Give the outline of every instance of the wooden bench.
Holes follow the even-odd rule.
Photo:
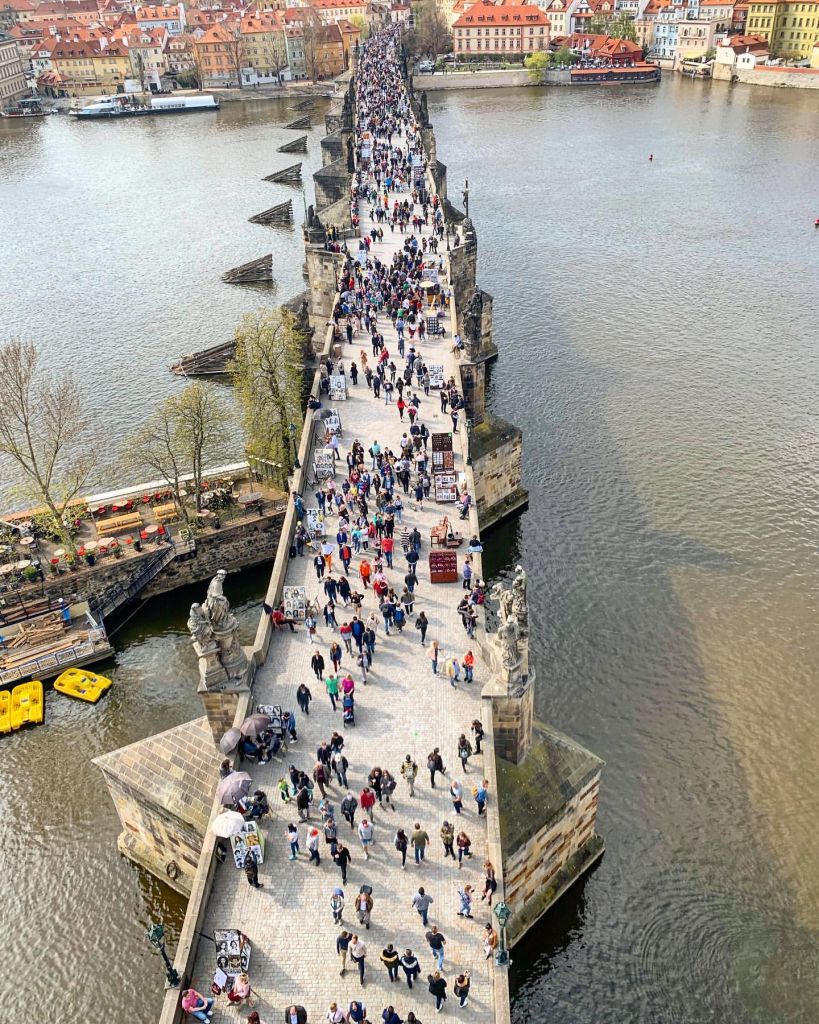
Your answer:
[[[154,507],[154,515],[158,523],[163,523],[175,520],[179,518],[179,512],[174,502]]]
[[[141,514],[137,512],[121,516],[102,522],[97,523],[97,532],[98,536],[102,537],[122,532],[126,532],[139,527],[143,526],[143,520]]]

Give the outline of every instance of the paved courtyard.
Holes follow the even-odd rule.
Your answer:
[[[309,1022],[322,1022],[333,999],[345,1012],[351,999],[363,999],[373,1024],[381,1020],[382,1009],[392,1003],[402,1018],[413,1010],[420,1021],[428,1021],[436,1011],[426,980],[434,965],[420,917],[410,903],[420,884],[434,898],[429,920],[446,936],[445,974],[448,998],[442,1014],[481,1022],[494,1020],[491,979],[494,963],[484,959],[480,934],[490,915],[481,899],[487,825],[477,814],[470,788],[481,779],[483,756],[473,756],[465,776],[456,755],[457,739],[480,714],[480,690],[488,675],[476,646],[467,638],[456,608],[462,594],[461,583],[431,585],[427,562],[430,528],[454,507],[427,502],[420,511],[411,496],[405,499],[404,525],[418,526],[423,538],[414,610],[402,635],[385,636],[381,622],[373,666],[365,687],[356,668],[356,726],[345,729],[309,665],[313,649],[302,629],[274,634],[267,663],[258,671],[254,703],[277,703],[298,713],[298,739],[283,761],[250,767],[255,786],[267,791],[274,814],[263,822],[267,852],[258,876],[265,888],[254,891],[230,860],[220,867],[203,930],[237,927],[252,940],[251,983],[261,998],[257,1009],[266,1024],[282,1021],[285,1008],[294,1002],[307,1008]],[[274,787],[291,762],[312,776],[317,746],[336,729],[344,734],[350,787],[357,797],[374,765],[390,770],[399,780],[395,796],[396,810],[375,808],[375,843],[370,861],[365,861],[360,843],[337,809],[344,794],[334,782],[327,791],[339,819],[339,835],[353,854],[347,882],[343,928],[358,931],[353,900],[364,882],[373,887],[372,925],[360,934],[367,947],[366,983],[362,989],[354,964],[340,977],[335,941],[341,929],[333,922],[328,900],[341,877],[321,836],[321,866],[308,863],[305,825],[300,826],[301,855],[289,862],[286,825],[298,817],[294,806],[280,803]],[[343,456],[357,437],[366,449],[376,440],[396,450],[409,422],[400,423],[396,405],[375,399],[362,375],[345,402],[338,403],[343,425]],[[409,946],[417,956],[423,972],[410,993],[401,974],[392,984],[378,956],[390,941],[401,954]],[[417,820],[430,835],[427,860],[417,868],[410,850],[405,871],[393,842],[398,826],[411,833]],[[470,835],[474,855],[459,871],[456,862],[444,859],[439,833],[444,818]],[[309,555],[290,560],[286,584],[305,586],[308,599],[325,600]],[[448,655],[462,656],[468,648],[476,654],[475,682],[451,688],[441,669]],[[445,340],[427,339],[417,348],[426,363],[443,363],[446,378],[455,373],[450,322]],[[441,412],[437,390],[427,398],[420,389],[420,419],[432,433],[451,431],[450,416]],[[193,985],[207,995],[215,965],[213,944],[201,941]],[[466,967],[473,973],[469,1005],[461,1010],[451,988],[458,972]],[[426,766],[427,753],[438,746],[448,772],[432,791]],[[385,240],[371,251],[387,264],[406,237],[385,227]],[[412,800],[398,770],[408,752],[420,767],[415,796]],[[457,889],[468,882],[476,889],[472,920],[459,917]],[[362,333],[343,347],[345,370],[363,347],[372,366],[372,348]],[[394,569],[385,570],[389,581],[400,595],[407,566],[397,541]],[[216,1022],[246,1020],[247,1010],[238,1011],[219,1000],[212,1019]],[[448,786],[455,777],[464,783],[464,814],[454,814]],[[299,713],[294,692],[303,681],[314,694],[308,718]],[[395,333],[384,316],[378,321],[392,359],[401,367]],[[339,636],[319,619],[318,644],[329,669],[329,644]],[[440,675],[433,676],[427,651],[435,638],[441,643]],[[424,648],[413,622],[422,609],[431,623]],[[354,589],[362,590],[357,572],[361,556],[354,556],[348,577]],[[378,610],[372,589],[366,591],[362,616]],[[368,209],[362,203],[362,232],[369,231]],[[357,667],[345,651],[341,672]],[[340,604],[335,612],[339,625],[349,618]],[[327,520],[328,535],[334,540],[337,519]],[[308,508],[315,504],[311,489],[303,497]],[[457,555],[461,568],[468,534]],[[321,828],[315,804],[310,816]],[[456,450],[455,471],[464,468]],[[455,528],[467,526],[454,513]]]

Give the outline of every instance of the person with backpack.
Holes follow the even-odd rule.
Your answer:
[[[442,825],[440,832],[440,836],[444,847],[445,857],[452,857],[452,859],[456,859],[453,846],[455,836],[454,827],[446,819]]]
[[[468,1004],[468,996],[471,982],[469,970],[465,970],[456,977],[453,989],[454,995],[459,998],[459,1004],[462,1008]]]
[[[463,732],[459,737],[457,747],[457,753],[462,765],[463,771],[467,773],[468,760],[473,751],[470,743]]]
[[[418,772],[418,766],[413,760],[410,754],[407,754],[404,761],[401,766],[400,772],[409,788],[409,793],[410,797],[414,797],[414,785]]]
[[[414,981],[421,972],[420,965],[412,950],[407,948],[400,959],[400,964],[401,968],[404,972],[406,978],[408,989],[412,990]]]
[[[406,834],[403,829],[398,829],[395,837],[394,844],[397,851],[401,854],[402,862],[402,870],[405,869],[407,853],[409,842]]]
[[[415,628],[420,631],[421,639],[421,645],[425,647],[425,638],[429,624],[425,612],[421,611],[418,616],[415,623]]]
[[[428,755],[427,762],[427,767],[430,773],[431,788],[435,789],[435,776],[436,772],[444,775],[446,770],[443,764],[443,760],[437,747]]]

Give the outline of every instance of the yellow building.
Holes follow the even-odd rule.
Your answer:
[[[749,1],[745,34],[760,37],[768,41],[772,55],[796,59],[807,59],[811,57],[814,46],[819,40],[819,0],[792,2],[788,0],[767,0],[763,2]]]
[[[259,12],[250,7],[241,22],[241,59],[243,74],[248,81],[265,81],[278,78],[279,73],[287,64],[287,55],[284,31],[284,24],[278,11],[267,10]]]
[[[58,41],[51,53],[51,64],[61,78],[62,87],[68,96],[110,95],[123,90],[125,79],[132,75],[128,49],[117,42],[103,49],[91,41],[79,41],[75,40]]]

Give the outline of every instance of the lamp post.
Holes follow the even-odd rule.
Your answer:
[[[450,231],[449,224],[450,223],[446,222],[445,227],[446,249],[449,254],[450,251]]]
[[[296,438],[297,428],[294,423],[290,423],[288,427],[293,451],[293,469],[300,469],[300,463],[298,457],[296,445]]]
[[[465,423],[467,438],[467,448],[466,465],[470,466],[473,464],[471,456],[470,439],[471,433],[473,429],[473,422],[471,418],[467,418]]]
[[[495,962],[497,966],[508,966],[510,962],[508,951],[506,947],[506,927],[508,922],[512,915],[512,911],[505,902],[502,901],[494,907],[494,912],[500,926],[500,942],[495,957]]]
[[[172,988],[178,987],[180,983],[180,978],[178,973],[173,966],[166,952],[164,937],[164,928],[161,923],[151,924],[147,934],[149,942],[156,948],[162,957],[165,965],[167,985]]]

